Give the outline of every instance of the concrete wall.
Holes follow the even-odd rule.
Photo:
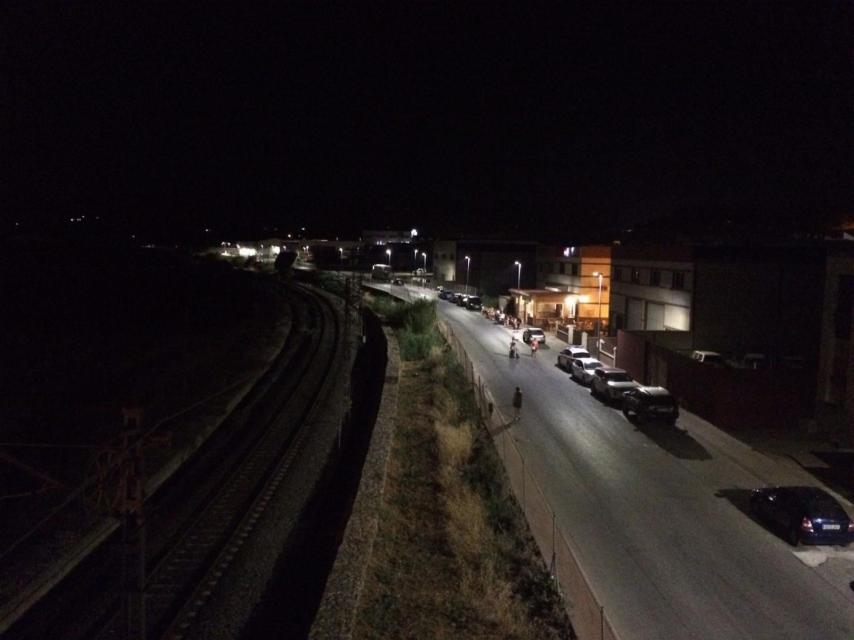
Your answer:
[[[433,267],[437,283],[442,284],[446,282],[455,282],[457,274],[457,243],[453,241],[440,240],[433,243]],[[465,277],[464,271],[462,276]]]
[[[751,370],[716,368],[696,362],[672,349],[682,348],[689,335],[672,332],[641,332],[619,331],[617,338],[617,366],[625,369],[636,379],[644,383],[667,387],[677,398],[681,406],[720,427],[734,431],[756,429],[797,429],[800,420],[812,414],[812,392],[809,386],[789,369]],[[670,345],[655,344],[656,339]]]

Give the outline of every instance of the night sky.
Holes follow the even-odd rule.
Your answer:
[[[0,8],[0,124],[2,136],[0,203],[5,232],[15,221],[30,229],[74,215],[98,216],[113,227],[170,237],[211,228],[215,237],[308,227],[308,234],[347,235],[368,227],[423,228],[429,233],[500,231],[527,237],[571,237],[582,230],[608,232],[644,220],[668,215],[745,216],[766,222],[816,219],[852,211],[852,50],[852,2],[626,5],[608,10],[566,10],[542,3],[401,3],[346,6],[281,4],[142,3],[131,8],[97,4],[19,2]]]

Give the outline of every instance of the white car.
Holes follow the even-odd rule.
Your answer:
[[[612,367],[601,367],[595,369],[591,384],[591,395],[598,397],[607,402],[621,402],[625,392],[640,386],[625,370]]]
[[[590,384],[593,378],[595,369],[604,366],[602,363],[594,358],[586,357],[588,358],[578,358],[573,361],[571,367],[571,377],[583,384]]]
[[[589,352],[585,348],[575,345],[577,346],[570,346],[561,350],[557,357],[557,364],[559,367],[569,371],[572,363],[576,358],[587,358],[591,357]]]

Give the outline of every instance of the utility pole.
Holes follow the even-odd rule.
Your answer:
[[[143,445],[140,429],[124,433],[123,449],[124,455],[122,474],[120,478],[123,550],[122,560],[123,594],[123,613],[126,640],[147,640],[145,606],[146,552],[145,520],[144,516],[145,484]]]

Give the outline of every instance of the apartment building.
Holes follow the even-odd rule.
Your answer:
[[[564,323],[571,323],[585,329],[594,327],[598,317],[605,327],[609,317],[612,270],[611,245],[591,245],[586,246],[540,246],[537,256],[537,289],[546,292],[566,292],[555,301],[555,296],[546,294],[538,296],[554,307],[553,314]]]

